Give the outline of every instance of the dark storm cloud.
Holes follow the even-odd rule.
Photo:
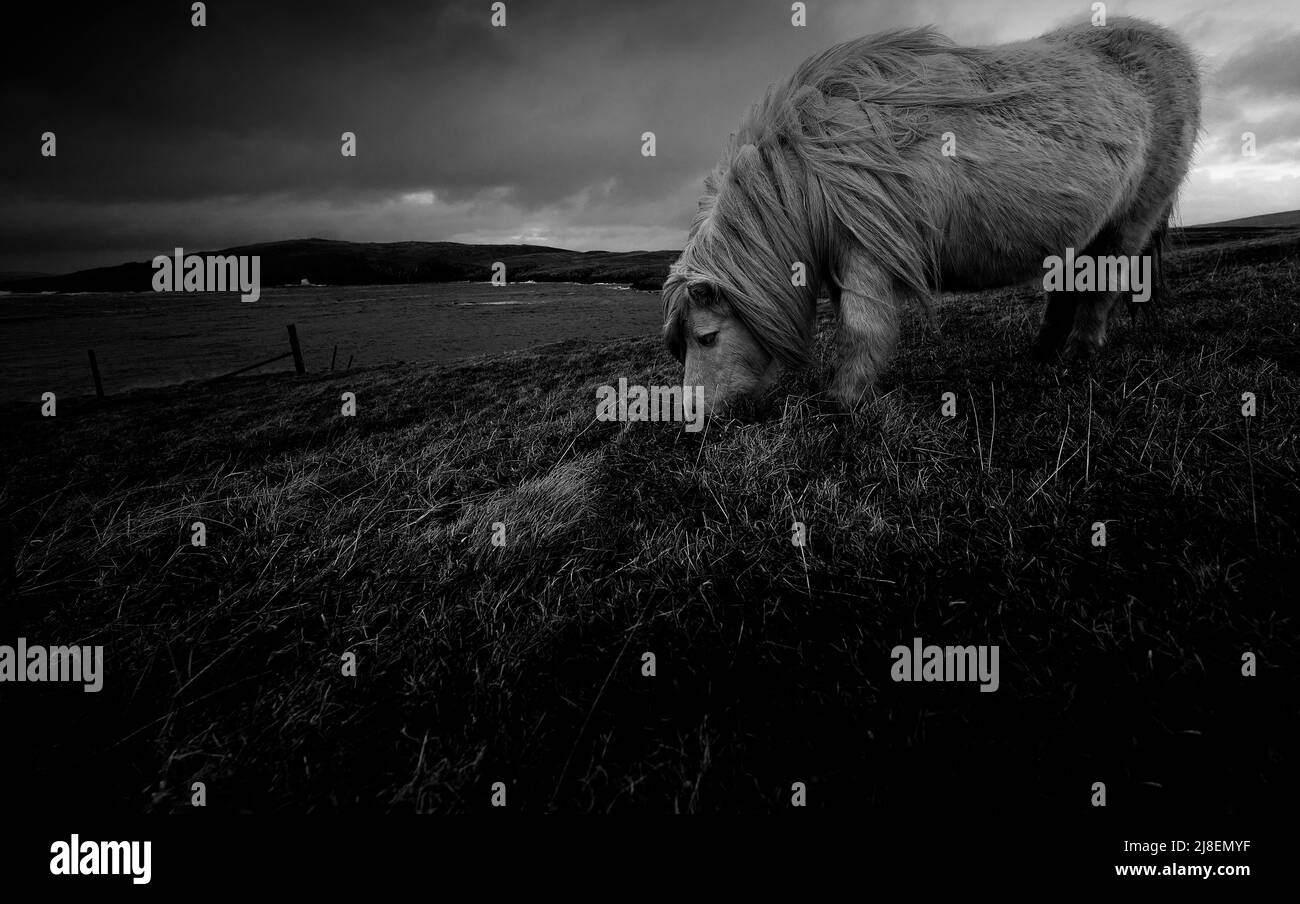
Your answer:
[[[1218,85],[1225,90],[1246,90],[1259,97],[1285,96],[1300,97],[1300,31],[1280,35],[1270,34],[1262,35],[1234,53],[1218,70]]]
[[[791,28],[789,0],[507,0],[508,27],[490,28],[490,2],[212,2],[206,28],[191,28],[189,2],[100,4],[83,12],[45,3],[33,22],[0,21],[9,41],[0,129],[0,269],[64,269],[150,255],[178,244],[207,248],[308,235],[363,240],[533,241],[587,248],[680,247],[703,178],[747,106],[805,57],[842,39],[894,27],[934,22],[960,42],[996,42],[1030,35],[1084,14],[1073,0],[1027,9],[1015,0],[993,0],[977,5],[951,0],[820,0],[808,3],[808,28]],[[1246,53],[1228,60],[1222,75],[1246,97],[1272,90],[1295,66],[1275,61],[1286,50],[1277,39],[1251,46],[1269,62],[1257,65]],[[48,129],[58,134],[58,158],[39,156],[39,135]],[[343,159],[338,149],[342,131],[356,132],[359,155]],[[640,156],[640,135],[655,132],[658,157]]]
[[[209,3],[207,27],[192,28],[188,3],[108,5],[71,17],[50,4],[16,47],[0,125],[0,242],[7,251],[170,246],[178,239],[165,216],[148,217],[152,204],[185,208],[186,233],[200,233],[217,206],[275,198],[292,205],[377,203],[404,191],[431,190],[449,204],[490,195],[527,213],[599,185],[629,206],[678,193],[684,180],[699,178],[748,103],[807,54],[842,37],[846,22],[858,33],[902,22],[894,4],[845,3],[843,16],[815,6],[807,29],[790,28],[788,4],[746,0],[602,3],[583,2],[507,3],[508,27],[491,28],[489,2],[450,3],[314,3],[308,6],[229,2]],[[39,157],[39,135],[48,128],[58,135],[58,158]],[[342,158],[338,146],[344,130],[357,134],[358,157]],[[136,219],[103,234],[105,216],[135,209]],[[656,132],[658,157],[648,160],[639,153],[642,132]],[[323,216],[321,235],[336,226]]]
[[[592,182],[616,175],[630,194],[643,197],[665,190],[706,144],[716,154],[721,116],[733,125],[740,112],[733,104],[711,109],[706,99],[720,87],[764,84],[831,37],[822,29],[793,30],[781,5],[745,3],[508,3],[508,28],[490,28],[487,2],[450,4],[324,3],[289,11],[263,4],[211,3],[207,28],[191,28],[187,4],[116,7],[76,24],[50,20],[25,44],[3,123],[6,191],[43,197],[138,201],[277,192],[317,194],[426,186],[456,197],[489,186],[512,186],[525,205],[556,200]],[[661,157],[656,166],[633,166],[641,132],[649,129],[660,137]],[[32,153],[41,130],[57,131],[61,151],[55,164]],[[339,135],[347,129],[358,135],[358,158],[340,157]]]
[[[1300,144],[1300,108],[1292,107],[1274,113],[1256,118],[1246,117],[1229,118],[1222,121],[1222,126],[1212,131],[1207,131],[1203,137],[1200,156],[1203,162],[1234,161],[1242,157],[1242,135],[1248,132],[1255,136],[1254,143],[1257,153],[1275,155],[1294,161],[1296,157],[1296,149]]]

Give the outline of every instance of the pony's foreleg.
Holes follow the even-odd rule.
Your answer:
[[[1068,360],[1084,360],[1102,348],[1106,340],[1106,329],[1108,316],[1121,292],[1113,290],[1078,293],[1074,324],[1067,340],[1064,357]],[[1121,226],[1109,225],[1089,244],[1084,253],[1092,256],[1094,261],[1100,257],[1116,255],[1128,257],[1140,254],[1147,248],[1156,225],[1154,216],[1149,222],[1130,222]]]
[[[1055,361],[1063,349],[1075,317],[1076,293],[1061,291],[1045,292],[1046,303],[1040,328],[1032,347],[1032,356],[1041,361]]]
[[[871,391],[877,378],[892,356],[899,333],[898,298],[891,278],[859,255],[853,255],[840,277],[837,334],[838,367],[830,388],[831,395],[848,408],[854,407]]]
[[[1067,340],[1064,356],[1066,360],[1086,360],[1093,354],[1100,351],[1105,343],[1107,320],[1111,309],[1120,295],[1117,291],[1079,293],[1080,300],[1077,306],[1074,325]]]
[[[1148,246],[1142,253],[1152,256],[1152,274],[1153,280],[1151,297],[1147,303],[1130,303],[1130,307],[1151,314],[1159,321],[1162,306],[1166,296],[1167,288],[1164,265],[1164,253],[1168,247],[1170,223],[1172,212],[1167,208],[1162,214],[1148,241]]]

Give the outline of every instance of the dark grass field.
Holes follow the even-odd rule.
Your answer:
[[[790,376],[772,401],[696,435],[671,425],[594,423],[597,384],[671,384],[681,373],[655,338],[600,345],[576,341],[456,366],[405,366],[302,377],[268,376],[60,403],[57,418],[39,418],[36,404],[5,408],[3,513],[11,521],[19,592],[6,601],[0,642],[105,644],[105,688],[0,685],[7,735],[0,799],[79,811],[188,811],[191,782],[206,782],[209,811],[486,811],[493,781],[506,782],[511,810],[765,812],[789,808],[792,782],[806,782],[808,806],[878,820],[927,808],[959,834],[1018,808],[1098,819],[1142,813],[1220,815],[1275,811],[1296,794],[1300,660],[1296,612],[1300,539],[1300,230],[1188,248],[1170,255],[1172,295],[1158,316],[1115,317],[1110,351],[1090,367],[1035,365],[1026,353],[1040,307],[1035,289],[944,297],[936,337],[913,315],[880,397],[850,417],[817,399],[830,362],[824,313],[821,366]],[[999,644],[1001,689],[980,694],[975,684],[894,684],[889,650],[916,637],[933,644]],[[358,417],[340,417],[341,392],[357,393]],[[206,522],[207,547],[189,545],[192,522]],[[808,525],[809,545],[791,545],[792,521]],[[957,417],[940,416],[941,393],[957,395]],[[1107,784],[1106,810],[1089,806],[1096,781]],[[341,655],[356,653],[359,677],[341,675]],[[1258,655],[1258,676],[1241,675],[1244,652]],[[1245,391],[1257,395],[1256,417],[1241,416]],[[496,521],[506,523],[507,546],[489,543]],[[657,676],[642,677],[644,652],[656,654]],[[1097,521],[1109,529],[1104,549],[1090,542]]]

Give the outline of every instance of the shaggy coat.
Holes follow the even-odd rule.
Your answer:
[[[896,330],[896,304],[906,297],[926,307],[940,289],[979,289],[1014,284],[1043,274],[1044,259],[1070,248],[1089,254],[1140,254],[1166,221],[1190,162],[1199,127],[1199,78],[1192,52],[1170,32],[1139,19],[1113,19],[1108,26],[1075,25],[1027,41],[991,47],[959,47],[930,29],[899,31],[848,41],[806,61],[744,118],[716,169],[708,176],[686,246],[663,288],[664,338],[678,360],[686,358],[684,325],[691,300],[724,299],[761,348],[784,365],[803,365],[809,358],[817,294],[825,287],[839,308],[842,392],[868,387],[889,353]],[[1068,339],[1086,352],[1103,342],[1105,318],[1114,297],[1050,296],[1038,344],[1057,349]],[[791,278],[796,262],[807,270],[806,285]]]

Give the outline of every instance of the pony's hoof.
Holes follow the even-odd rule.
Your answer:
[[[851,412],[861,407],[873,397],[873,388],[870,381],[846,376],[840,374],[832,381],[828,394],[844,411]]]
[[[1072,339],[1067,344],[1062,355],[1062,359],[1065,363],[1076,364],[1090,364],[1100,351],[1100,346],[1095,343],[1078,339]]]
[[[849,399],[832,393],[827,400],[825,409],[838,415],[852,415],[860,406],[860,402]]]

